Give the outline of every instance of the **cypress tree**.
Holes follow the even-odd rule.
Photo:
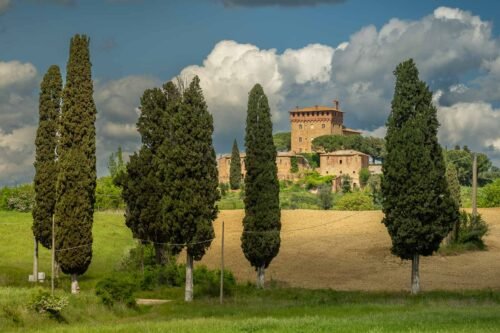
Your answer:
[[[235,139],[233,143],[231,158],[230,171],[230,186],[232,190],[235,190],[240,188],[241,180],[241,166],[240,155],[236,139]]]
[[[165,140],[160,153],[164,158],[164,162],[161,167],[161,172],[164,176],[163,183],[167,189],[162,201],[163,217],[168,226],[172,236],[172,242],[178,244],[186,244],[186,251],[187,255],[186,268],[185,301],[191,301],[193,297],[193,260],[201,260],[214,237],[213,223],[218,213],[216,202],[220,197],[217,189],[218,185],[218,176],[215,151],[212,144],[213,124],[213,119],[207,108],[200,85],[199,77],[195,76],[183,94],[181,102],[177,104],[173,113],[171,122],[172,134],[171,140]],[[179,251],[180,247],[174,250]]]
[[[458,218],[458,207],[450,195],[445,175],[445,165],[442,152],[437,137],[438,122],[435,108],[432,103],[432,94],[426,84],[419,79],[418,71],[412,59],[398,65],[395,71],[396,81],[394,96],[392,102],[392,109],[387,122],[387,155],[383,165],[382,189],[384,218],[382,222],[386,225],[392,240],[392,253],[403,259],[412,261],[411,290],[414,295],[420,291],[419,274],[419,259],[421,255],[428,256],[438,249],[441,242],[451,229],[454,221]]]
[[[142,146],[138,154],[132,155],[127,166],[127,174],[119,181],[123,186],[122,196],[127,205],[126,218],[126,224],[132,231],[135,238],[154,243],[156,260],[157,264],[164,265],[166,257],[165,245],[170,239],[169,231],[163,221],[160,203],[166,189],[163,183],[160,171],[164,158],[159,151],[164,141],[171,137],[169,125],[171,121],[171,106],[178,102],[179,94],[174,84],[167,83],[163,90],[155,88],[146,90],[141,99],[141,114],[138,121],[137,126],[142,138]]]
[[[52,217],[54,213],[56,194],[56,185],[57,175],[56,164],[57,128],[61,105],[62,81],[60,71],[58,66],[53,65],[49,68],[42,81],[39,99],[39,124],[35,141],[36,151],[34,167],[35,167],[34,187],[35,195],[35,202],[32,213],[33,217],[33,224],[32,228],[35,239],[35,248],[34,277],[37,278],[38,270],[38,241],[46,248],[50,249],[52,245]]]
[[[79,289],[77,277],[85,272],[90,264],[92,256],[92,230],[95,195],[96,178],[95,133],[96,108],[93,99],[93,84],[91,76],[91,68],[89,46],[89,38],[84,35],[76,35],[71,39],[70,48],[70,53],[66,71],[67,75],[63,94],[58,151],[58,178],[57,183],[55,215],[56,225],[56,257],[62,271],[67,274],[71,274],[72,282],[72,293],[77,293]]]
[[[267,98],[261,86],[257,83],[249,93],[245,140],[246,154],[245,199],[245,216],[243,222],[244,229],[241,238],[244,255],[257,272],[257,287],[263,287],[265,270],[279,251],[280,245],[280,232],[281,228],[279,200],[279,185],[277,177],[276,150],[273,141],[271,116]]]

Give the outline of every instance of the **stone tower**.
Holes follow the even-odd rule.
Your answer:
[[[295,153],[308,153],[312,152],[312,140],[318,136],[327,135],[339,135],[358,134],[359,132],[343,128],[343,113],[340,109],[338,100],[333,100],[333,106],[317,106],[293,109],[289,112],[291,127],[291,151]]]

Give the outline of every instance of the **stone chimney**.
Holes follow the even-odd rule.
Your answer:
[[[338,99],[334,99],[333,102],[335,106],[335,109],[338,110],[339,110],[339,103]]]

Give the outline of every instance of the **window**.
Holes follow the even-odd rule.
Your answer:
[[[342,160],[339,160],[339,164],[342,164]]]
[[[302,137],[299,137],[299,142],[302,142]]]
[[[325,128],[325,124],[323,122],[322,127],[323,128]]]
[[[299,129],[302,129],[302,124],[299,124]]]

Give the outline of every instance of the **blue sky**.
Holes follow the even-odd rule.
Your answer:
[[[298,105],[330,103],[333,98],[339,98],[345,111],[347,126],[367,131],[371,135],[383,135],[393,87],[392,71],[399,61],[414,56],[424,78],[434,91],[441,121],[440,140],[444,145],[466,144],[477,150],[486,152],[500,165],[500,136],[494,127],[500,128],[500,90],[496,85],[500,76],[499,28],[500,2],[461,0],[438,1],[284,0],[202,0],[180,1],[138,0],[0,0],[0,184],[30,181],[33,175],[33,137],[37,119],[37,96],[40,79],[51,64],[58,64],[63,71],[67,60],[69,39],[75,32],[90,35],[96,103],[98,107],[98,161],[100,174],[105,173],[106,157],[120,145],[129,153],[138,147],[138,137],[134,129],[139,98],[144,89],[155,86],[180,74],[187,79],[196,74],[200,76],[210,110],[214,115],[216,129],[214,139],[217,153],[229,152],[233,137],[242,145],[246,93],[256,81],[262,83],[270,98],[276,130],[288,130],[287,110]]]

